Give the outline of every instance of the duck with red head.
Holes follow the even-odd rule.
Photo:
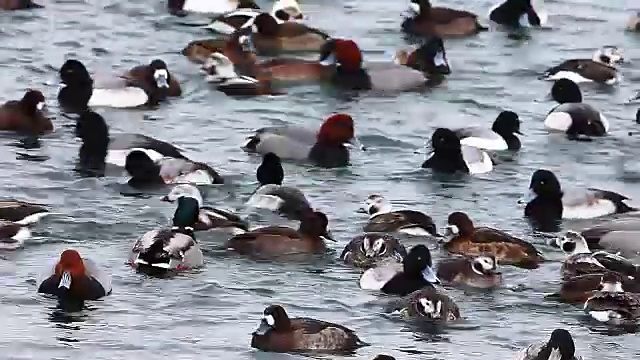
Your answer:
[[[71,249],[64,250],[55,265],[44,273],[43,280],[38,281],[38,292],[55,296],[62,300],[74,300],[78,301],[91,300],[96,300],[110,294],[112,290],[110,277],[102,272],[90,259],[84,258],[75,250]]]
[[[292,52],[319,51],[329,39],[329,35],[317,29],[313,28],[301,23],[288,21],[280,24],[271,14],[263,13],[256,17],[252,25],[239,31],[243,34],[241,42],[247,46],[253,48],[257,54],[261,55],[270,54],[281,52]]]
[[[9,101],[0,107],[0,130],[12,131],[35,135],[40,135],[53,132],[53,125],[50,119],[45,116],[42,111],[45,106],[45,99],[43,94],[37,90],[28,90],[21,100],[15,100]]]
[[[0,10],[19,10],[39,8],[43,8],[44,6],[35,3],[31,0],[0,0]]]
[[[346,114],[334,114],[325,120],[318,131],[291,125],[287,126],[262,128],[249,137],[247,142],[243,147],[244,151],[265,154],[271,152],[283,159],[288,159],[302,161],[309,161],[319,166],[328,168],[348,166],[349,162],[349,152],[347,146],[352,146],[359,143],[354,134],[354,121],[352,117]]]
[[[456,10],[443,7],[432,7],[430,0],[411,0],[411,8],[415,14],[405,19],[402,24],[402,30],[408,34],[421,36],[456,37],[474,35],[481,31],[485,31],[489,29],[479,24],[477,15],[467,11]]]

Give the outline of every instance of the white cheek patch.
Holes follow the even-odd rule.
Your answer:
[[[438,51],[436,55],[434,56],[433,61],[435,66],[448,66],[448,64],[444,55],[444,52],[442,51]]]
[[[45,103],[43,102],[39,102],[36,106],[37,109],[41,111],[42,110],[44,109],[45,105]]]
[[[459,234],[459,228],[455,225],[447,225],[447,227],[446,228],[449,233],[455,235]]]
[[[159,87],[169,87],[168,82],[168,71],[164,69],[159,69],[154,72],[154,78],[156,82]]]
[[[273,316],[271,315],[266,315],[265,314],[264,319],[269,326],[274,326],[275,324],[275,320]]]

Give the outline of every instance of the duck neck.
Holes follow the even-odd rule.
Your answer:
[[[515,134],[511,133],[498,133],[505,141],[509,150],[516,150],[520,149],[521,145],[521,143],[519,139]]]
[[[562,198],[563,195],[561,191],[560,193],[551,193],[540,195],[538,195],[526,205],[525,212],[525,216],[535,216],[533,217],[541,216],[550,218],[554,218],[558,220],[562,218],[563,209]]]

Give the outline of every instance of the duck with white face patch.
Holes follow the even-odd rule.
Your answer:
[[[345,247],[340,257],[341,260],[348,264],[358,267],[365,268],[369,268],[382,261],[388,260],[400,263],[406,254],[406,249],[400,242],[400,240],[388,234],[374,233],[367,233],[353,238]]]
[[[401,316],[406,320],[417,321],[422,321],[442,323],[447,323],[455,321],[460,318],[460,312],[458,306],[451,298],[435,289],[431,288],[426,288],[416,291],[408,295],[397,304],[395,310],[400,311]]]
[[[438,263],[437,270],[437,276],[443,283],[447,285],[467,287],[481,289],[493,289],[501,286],[503,282],[502,273],[497,270],[497,262],[494,256],[488,255],[487,256],[467,257],[460,256],[442,260]]]
[[[364,208],[360,208],[359,212],[363,212],[369,214],[369,222],[362,228],[366,232],[386,232],[384,233],[394,232],[403,233],[416,236],[439,236],[437,232],[437,228],[432,218],[424,213],[414,210],[392,210],[392,204],[381,195],[375,194],[369,196],[365,202]]]

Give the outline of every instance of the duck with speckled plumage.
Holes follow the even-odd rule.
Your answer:
[[[432,218],[424,213],[414,210],[392,210],[392,204],[380,194],[374,194],[369,196],[365,202],[365,208],[359,210],[366,213],[370,216],[368,223],[362,228],[366,232],[396,232],[419,236],[439,236],[437,232],[437,228]]]
[[[615,273],[608,273],[603,276],[599,290],[586,301],[583,308],[586,314],[597,321],[603,323],[611,325],[636,326],[640,317],[640,294],[630,293],[624,290],[620,276]]]
[[[556,81],[563,78],[571,80],[577,83],[592,82],[613,85],[619,82],[621,77],[614,65],[624,62],[624,57],[621,50],[614,46],[605,46],[595,52],[592,59],[575,59],[567,60],[556,66],[548,68],[539,79]]]
[[[378,233],[367,233],[354,237],[345,247],[339,258],[346,264],[366,269],[372,267],[381,262],[388,260],[394,261],[401,263],[407,253],[405,247],[400,242],[400,240],[388,234]]]
[[[217,33],[226,34],[230,35],[241,29],[252,26],[257,16],[264,12],[260,9],[245,7],[224,13],[213,18],[210,24],[205,27],[207,29]],[[275,20],[279,24],[289,21],[297,22],[304,20],[304,14],[301,9],[299,3],[295,0],[278,0],[275,1],[270,14]]]
[[[487,255],[485,256],[457,256],[450,258],[441,260],[437,266],[437,276],[443,284],[448,285],[479,289],[493,289],[499,287],[503,284],[502,274],[497,269],[498,263],[493,255]]]

